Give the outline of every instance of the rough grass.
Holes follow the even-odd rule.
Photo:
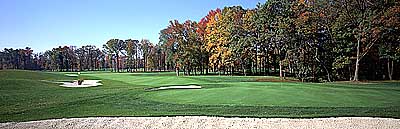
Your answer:
[[[400,87],[399,82],[376,82],[369,84],[335,83],[311,83],[289,82],[257,82],[257,77],[219,76],[174,77],[174,73],[119,73],[97,72],[82,72],[81,77],[88,79],[97,79],[102,80],[103,86],[86,88],[65,88],[49,81],[78,79],[74,77],[68,77],[61,73],[53,73],[28,71],[2,70],[0,74],[0,122],[38,120],[56,118],[101,116],[160,116],[195,115],[249,117],[293,117],[298,118],[315,117],[355,116],[388,117],[400,118]],[[179,90],[145,91],[145,88],[158,87],[169,85],[189,85],[192,84],[201,85],[204,89]],[[274,77],[260,77],[269,79]]]

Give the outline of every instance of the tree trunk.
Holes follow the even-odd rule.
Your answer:
[[[187,69],[184,65],[182,71],[183,69],[183,76],[186,76],[187,74],[186,68]]]
[[[242,68],[242,71],[245,77],[246,75],[247,77],[245,65],[243,60],[242,58],[240,62],[242,62],[240,64]]]
[[[329,82],[332,82],[329,71],[327,69],[325,65],[323,65],[324,68],[327,73],[327,78]]]
[[[138,69],[138,65],[139,67],[138,63],[139,63],[138,57],[138,53],[136,49],[135,58],[135,63],[134,61],[135,65],[134,63],[135,67],[135,73]]]
[[[359,68],[360,54],[360,39],[358,39],[357,42],[357,53],[356,62],[355,66],[356,64],[355,68],[356,66],[355,70],[354,77],[353,81],[359,81],[359,76],[358,78],[359,72]]]
[[[109,62],[109,67],[111,70],[111,72],[114,72],[113,63],[112,57],[111,59],[110,57],[108,64]],[[80,69],[81,70],[82,70],[81,66]]]
[[[143,72],[146,72],[146,55],[144,55],[143,58]]]
[[[266,65],[267,70],[267,74],[269,77],[270,73],[270,69],[271,69],[270,65],[269,61],[270,62],[269,56],[270,56],[267,51]]]
[[[190,76],[191,76],[191,72],[192,68],[190,64],[189,65],[187,68],[187,75]]]
[[[255,74],[259,73],[258,72],[258,49],[256,44],[256,48],[255,61]]]
[[[391,63],[391,67],[390,64],[390,60],[389,58],[387,63],[388,69],[388,75],[390,80],[392,80],[393,70],[394,67],[393,66],[394,62],[393,64],[394,61],[392,59]]]
[[[179,74],[179,69],[176,65],[175,72],[176,70],[176,75],[178,78]]]
[[[352,76],[351,66],[350,64],[348,68],[349,80],[351,81],[353,77]]]
[[[282,61],[279,61],[279,69],[280,75],[280,79],[283,80],[283,72],[282,68],[283,66]]]
[[[208,75],[209,73],[209,69],[208,60],[205,67],[206,67],[206,73],[204,74]]]
[[[117,52],[116,59],[116,71],[119,72],[119,56]]]

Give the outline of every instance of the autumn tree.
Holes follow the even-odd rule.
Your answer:
[[[206,34],[207,23],[210,21],[209,16],[207,16],[203,18],[197,23],[197,28],[196,30],[197,36],[199,43],[198,47],[200,56],[200,60],[201,66],[200,65],[201,73],[202,74],[208,74],[209,70],[209,57],[210,53],[207,51],[206,47],[207,43],[206,39],[207,33]]]
[[[215,9],[217,10],[211,10],[208,15],[210,20],[207,24],[206,33],[206,38],[205,38],[207,43],[206,48],[210,55],[209,60],[212,68],[213,66],[214,72],[216,68],[218,72],[220,75],[225,60],[230,54],[227,47],[224,46],[227,44],[227,30],[226,32],[222,25],[223,24],[222,19],[222,13],[220,9]]]

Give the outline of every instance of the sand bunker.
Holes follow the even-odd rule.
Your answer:
[[[76,74],[65,74],[66,76],[71,77],[78,77],[80,75]]]
[[[68,82],[62,82],[62,85],[59,86],[66,87],[93,87],[103,85],[99,82],[102,80],[84,80],[81,85],[78,85],[78,81]]]
[[[151,88],[145,89],[151,91],[155,90],[159,90],[174,89],[200,89],[203,87],[196,85],[178,85],[174,86],[168,86],[153,88]]]
[[[199,89],[203,88],[200,86],[193,85],[190,85],[186,86],[175,86],[161,87],[157,88],[160,90],[167,89]]]
[[[342,128],[346,129],[349,128],[353,129],[357,128],[362,129],[374,129],[378,128],[387,129],[395,129],[400,127],[400,119],[382,118],[358,117],[326,118],[302,119],[274,118],[232,118],[214,117],[192,116],[187,116],[185,117],[105,117],[79,118],[59,119],[24,122],[18,122],[0,123],[0,128],[11,129],[19,128],[23,129],[28,128],[55,128],[64,129],[87,128],[91,128],[95,129],[100,128],[113,128],[117,129],[124,128],[194,128],[204,129],[215,128],[268,128],[276,129],[274,128],[293,129],[326,128],[328,129],[335,128]]]

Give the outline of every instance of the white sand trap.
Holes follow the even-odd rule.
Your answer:
[[[190,85],[186,86],[175,86],[161,87],[157,88],[158,90],[171,89],[200,89],[203,87],[199,86],[193,85]]]
[[[99,82],[102,80],[84,80],[81,85],[78,85],[78,81],[70,82],[62,82],[63,84],[59,86],[66,87],[93,87],[103,85]]]
[[[382,118],[358,117],[325,118],[303,119],[273,118],[270,119],[266,118],[232,118],[214,117],[192,116],[187,116],[185,117],[102,117],[80,118],[58,119],[24,122],[18,122],[0,123],[0,128],[9,129],[22,128],[20,129],[33,128],[48,128],[69,129],[86,128],[97,129],[104,128],[111,129],[132,128],[136,128],[140,129],[145,128],[166,128],[170,129],[177,128],[181,129],[182,128],[207,129],[214,128],[230,128],[239,129],[244,128],[277,129],[275,128],[284,129],[334,129],[338,128],[343,129],[400,129],[400,119]]]
[[[71,77],[78,77],[80,75],[76,74],[65,74],[66,76]]]
[[[167,86],[161,87],[151,88],[147,88],[144,90],[151,91],[161,90],[172,89],[200,89],[203,87],[196,85],[178,85],[174,86]]]

